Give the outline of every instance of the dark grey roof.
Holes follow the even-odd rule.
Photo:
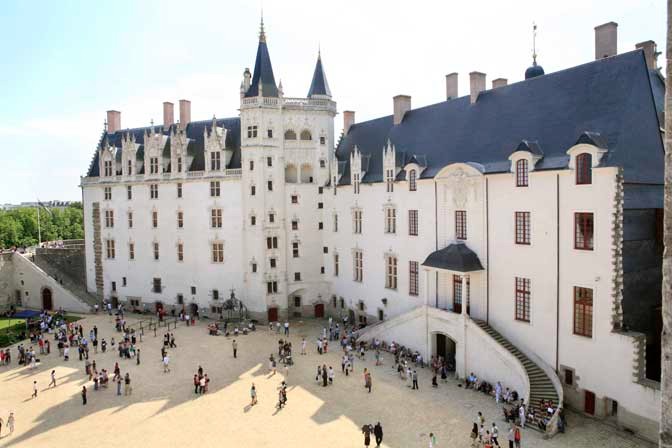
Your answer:
[[[245,97],[254,97],[259,96],[259,86],[262,85],[262,95],[265,97],[278,97],[278,89],[275,81],[269,53],[264,34],[262,29],[256,57],[254,70],[250,87],[245,94]]]
[[[525,74],[525,79],[528,79],[544,75],[546,73],[545,72],[542,66],[536,64],[536,60],[531,67],[526,69]]]
[[[307,97],[309,98],[315,95],[323,95],[331,97],[331,93],[323,68],[320,53],[318,56],[312,80],[308,93]]]
[[[200,121],[190,122],[186,129],[186,135],[189,140],[187,146],[187,155],[192,158],[191,166],[186,171],[201,171],[205,169],[204,154],[204,130],[212,127],[212,119]],[[216,119],[217,127],[222,127],[227,129],[225,148],[233,150],[233,155],[226,169],[241,168],[240,142],[240,117]],[[139,145],[136,156],[139,160],[144,160],[144,136],[152,127],[151,126],[138,128],[121,130],[111,134],[104,132],[99,145],[102,146],[106,143],[121,149],[123,136],[128,133],[135,137],[135,142]],[[170,136],[171,130],[175,130],[176,124],[169,127],[155,126],[154,130],[168,137],[162,153],[164,158],[170,159],[171,140]],[[88,170],[87,177],[99,177],[99,157],[97,149]],[[137,174],[143,174],[142,167]]]
[[[409,111],[400,125],[393,126],[392,115],[354,124],[342,138],[336,152],[338,160],[346,162],[340,184],[350,184],[349,156],[356,144],[362,154],[370,154],[369,169],[361,182],[378,182],[383,180],[382,149],[389,139],[397,150],[410,154],[426,154],[427,166],[420,177],[433,178],[444,166],[458,162],[474,162],[483,166],[485,173],[508,171],[510,167],[508,157],[522,140],[536,141],[545,154],[534,169],[565,169],[569,159],[566,152],[586,131],[600,134],[608,149],[602,165],[623,167],[625,182],[662,184],[663,180],[663,148],[657,116],[656,103],[663,92],[662,88],[653,89],[650,78],[642,50],[638,50],[482,92],[474,105],[467,96]]]
[[[537,141],[532,141],[522,140],[516,149],[516,151],[524,151],[529,152],[535,155],[543,156],[543,153]]]
[[[436,251],[430,254],[422,264],[424,266],[460,272],[470,272],[482,270],[484,269],[477,255],[463,243],[451,244],[445,248]]]

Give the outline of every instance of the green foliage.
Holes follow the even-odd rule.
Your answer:
[[[0,248],[10,248],[14,246],[31,246],[38,243],[37,208],[25,208],[7,210],[0,210]],[[40,211],[40,224],[42,241],[64,240],[71,239],[83,239],[84,235],[83,226],[83,212],[81,203],[75,203],[63,209],[52,208],[46,211],[43,207]]]

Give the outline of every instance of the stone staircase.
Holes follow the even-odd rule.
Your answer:
[[[60,284],[64,288],[90,307],[92,311],[96,303],[100,304],[100,302],[96,296],[88,292],[84,284],[80,284],[68,275],[62,272],[62,270],[50,263],[42,259],[38,265],[32,257],[27,259],[37,268]]]
[[[491,327],[484,321],[473,319],[473,322],[513,355],[521,362],[528,376],[530,387],[530,395],[527,400],[528,405],[532,405],[536,410],[541,400],[552,400],[555,407],[561,405],[557,391],[551,380],[544,370],[532,361],[515,346],[498,332]]]

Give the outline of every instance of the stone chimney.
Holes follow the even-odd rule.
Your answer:
[[[397,125],[401,123],[406,112],[411,111],[411,96],[405,95],[398,95],[393,97],[393,109],[394,115],[393,124]]]
[[[180,126],[185,129],[191,120],[191,104],[189,100],[183,100],[185,99],[179,101],[180,111]]]
[[[164,129],[168,129],[172,125],[174,124],[174,107],[173,103],[169,102],[163,102],[163,125]]]
[[[454,99],[458,97],[458,73],[454,72],[453,73],[447,74],[445,78],[446,78],[446,100]]]
[[[508,84],[508,80],[505,78],[498,78],[492,81],[492,88],[494,89],[505,86]]]
[[[486,86],[486,74],[484,73],[474,71],[469,74],[470,78],[470,101],[473,105],[477,100],[479,93],[485,90]]]
[[[343,135],[347,135],[350,128],[354,123],[355,125],[355,111],[349,111],[349,110],[343,112]]]
[[[107,133],[115,133],[121,129],[121,112],[113,110],[107,110]]]
[[[657,62],[657,58],[660,53],[657,51],[657,47],[656,43],[652,40],[647,41],[636,44],[636,49],[643,49],[647,65],[648,68],[654,70],[658,69]]]
[[[608,57],[615,56],[617,53],[617,30],[618,24],[614,22],[609,22],[595,27],[595,58],[596,60]]]

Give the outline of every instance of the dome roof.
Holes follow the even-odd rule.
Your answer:
[[[542,66],[536,64],[536,60],[531,67],[530,65],[530,67],[525,71],[525,79],[528,79],[543,75],[545,74],[544,70]]]

